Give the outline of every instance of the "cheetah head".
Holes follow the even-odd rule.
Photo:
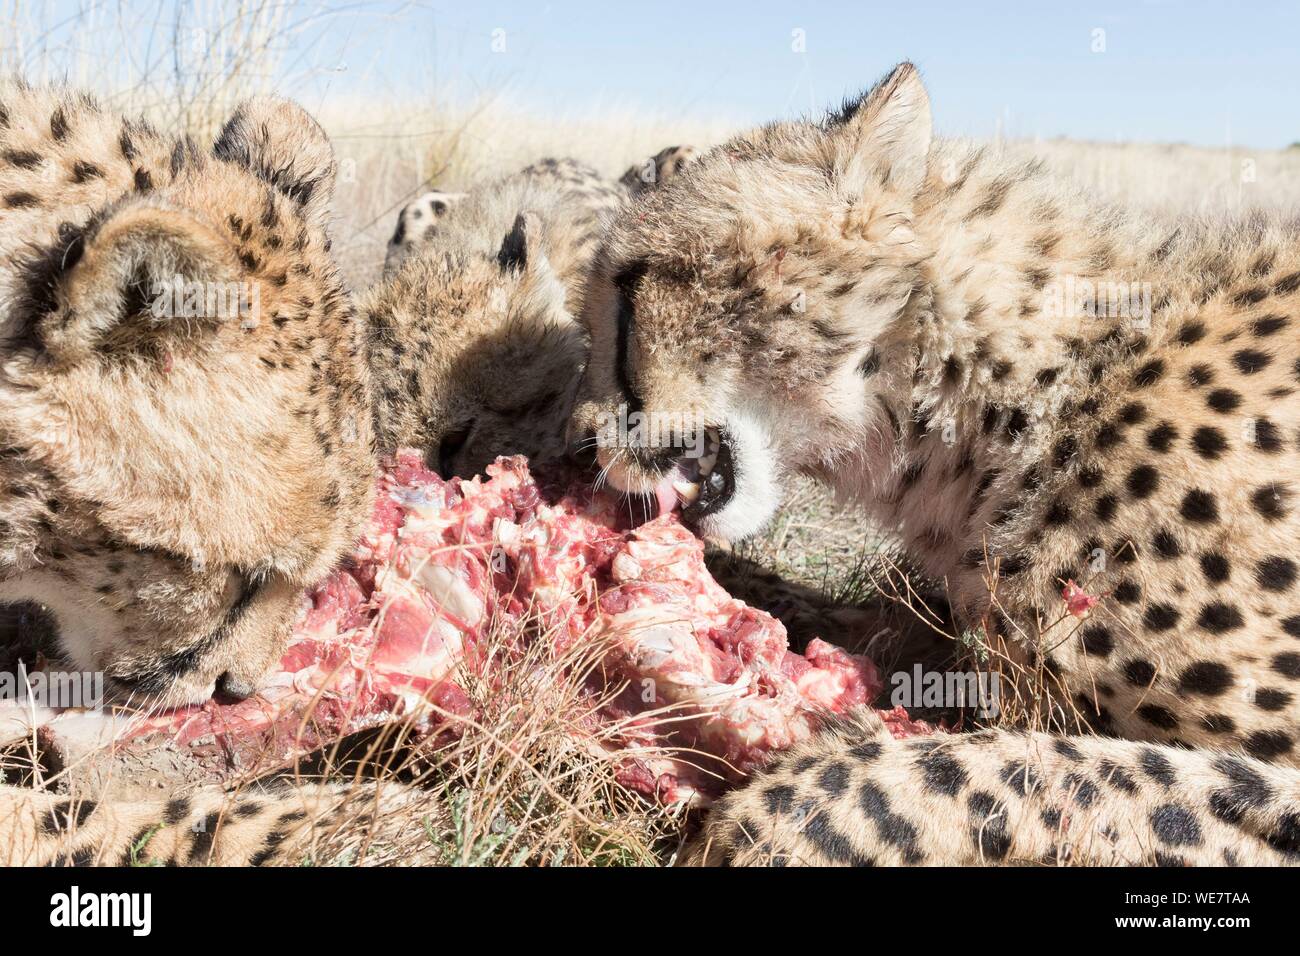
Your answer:
[[[611,484],[624,492],[654,495],[661,509],[683,504],[683,517],[707,537],[733,541],[756,532],[778,508],[787,476],[802,472],[844,487],[860,471],[865,447],[885,440],[872,390],[907,373],[900,349],[886,347],[904,334],[899,321],[918,283],[920,260],[911,228],[913,205],[924,176],[931,132],[928,98],[915,69],[905,62],[866,94],[820,122],[777,123],[739,136],[701,157],[629,208],[608,234],[588,292],[584,316],[592,352],[571,423],[570,441],[576,449],[595,448],[598,463]]]
[[[365,296],[361,308],[370,329],[377,404],[376,427],[381,448],[412,447],[424,450],[429,466],[445,477],[476,475],[501,454],[524,454],[536,462],[563,458],[564,432],[585,355],[583,331],[571,315],[566,289],[547,258],[543,240],[545,225],[536,213],[519,213],[498,246],[422,252]]]
[[[359,328],[331,257],[326,227],[335,169],[332,150],[321,128],[294,103],[260,97],[241,105],[210,148],[169,139],[80,99],[58,107],[67,147],[49,146],[48,163],[77,161],[87,187],[61,210],[68,222],[41,224],[23,238],[32,253],[3,276],[15,291],[0,310],[0,450],[0,601],[36,601],[53,611],[58,655],[77,669],[103,672],[110,693],[155,705],[200,702],[219,688],[246,697],[281,653],[305,587],[323,577],[355,542],[368,511],[373,476],[367,376]],[[10,110],[50,108],[10,101]]]

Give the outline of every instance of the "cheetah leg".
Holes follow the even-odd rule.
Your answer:
[[[873,712],[841,725],[789,753],[713,808],[700,835],[686,849],[681,862],[696,865],[955,865],[1034,864],[1127,865],[1300,865],[1300,772],[1236,755],[1147,744],[1091,736],[1065,737],[997,730],[894,741]]]
[[[0,787],[0,865],[235,865],[297,864],[311,857],[312,840],[342,825],[355,826],[360,818],[391,809],[392,798],[371,785],[302,784],[268,792],[230,794],[213,789],[167,800],[101,803],[15,787]]]

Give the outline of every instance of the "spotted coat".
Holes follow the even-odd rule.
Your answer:
[[[943,583],[977,668],[996,668],[1002,679],[1005,716],[1037,730],[1031,734],[998,730],[859,752],[852,733],[838,732],[778,765],[712,815],[706,859],[973,862],[995,815],[1008,851],[1034,860],[1058,846],[1039,819],[1073,787],[1095,794],[1100,843],[1071,829],[1074,862],[1298,860],[1300,725],[1300,246],[1293,228],[1257,221],[1236,226],[1160,225],[1096,205],[1032,163],[1010,163],[995,151],[931,142],[928,96],[910,64],[823,122],[774,123],[717,147],[619,217],[603,246],[583,316],[593,347],[573,423],[582,435],[619,404],[703,420],[728,437],[728,496],[692,519],[703,534],[729,539],[749,535],[771,516],[793,471],[825,481],[900,538],[923,575]],[[674,462],[600,450],[612,484],[633,491],[650,490]],[[1043,805],[1012,802],[997,772],[1029,750],[1048,784]],[[1072,612],[1063,595],[1073,585],[1097,600],[1085,619]],[[844,768],[832,800],[808,765]],[[926,753],[943,754],[939,786],[927,786]],[[1234,779],[1258,778],[1269,785],[1240,800]],[[1171,767],[1163,781],[1142,770],[1151,754]],[[1106,782],[1110,765],[1135,782],[1132,790]],[[901,830],[916,831],[906,849],[889,841]],[[806,826],[787,826],[796,805]]]

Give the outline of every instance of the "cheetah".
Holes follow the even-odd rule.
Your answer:
[[[819,121],[774,122],[716,147],[631,206],[609,229],[583,303],[591,350],[570,429],[575,447],[592,441],[611,484],[629,493],[679,495],[683,518],[706,537],[730,541],[752,535],[776,510],[788,477],[799,473],[826,483],[895,533],[925,576],[945,584],[955,618],[1002,664],[1003,694],[1026,715],[1021,724],[896,742],[869,716],[839,726],[778,761],[716,806],[685,859],[695,863],[938,864],[1032,863],[1209,865],[1300,863],[1300,400],[1300,244],[1294,228],[1258,221],[1235,227],[1147,222],[1060,186],[1038,162],[1009,162],[996,150],[932,141],[929,97],[914,67],[904,62],[867,93]],[[704,457],[688,458],[695,434],[661,447],[601,445],[601,425],[622,408],[699,423],[708,437]]]
[[[404,225],[414,215],[430,220],[418,207],[403,209],[393,241],[403,244],[397,267],[363,297],[359,308],[366,320],[376,399],[374,426],[380,450],[410,447],[424,450],[430,466],[445,476],[476,474],[501,454],[526,454],[534,464],[556,462],[566,454],[566,425],[586,353],[586,339],[575,317],[582,308],[583,291],[606,224],[629,198],[630,188],[608,180],[583,162],[567,159],[543,159],[512,175],[479,186],[437,212],[437,225],[417,235]],[[670,147],[648,162],[664,166],[656,181],[670,181],[690,151],[685,147]]]
[[[324,577],[354,544],[370,511],[374,467],[369,376],[363,330],[329,254],[328,218],[336,166],[331,146],[321,128],[297,104],[274,98],[252,98],[238,107],[210,147],[161,135],[144,122],[122,117],[83,94],[14,83],[0,88],[0,517],[0,602],[37,602],[50,610],[57,628],[55,653],[69,669],[103,672],[107,697],[161,707],[206,700],[216,691],[237,698],[252,695],[263,672],[278,660],[305,587]],[[14,822],[47,796],[3,787],[0,803],[5,846],[20,846]]]
[[[209,151],[188,140],[172,141],[75,93],[14,87],[0,93],[0,235],[5,254],[0,376],[0,599],[39,601],[58,621],[60,649],[74,667],[103,670],[116,689],[174,704],[206,700],[219,680],[224,691],[242,695],[278,653],[302,587],[322,577],[354,542],[369,505],[372,462],[368,380],[361,330],[328,252],[326,224],[336,163],[324,133],[297,105],[274,99],[252,99],[235,112]],[[206,315],[207,301],[185,293],[186,310],[160,314],[155,307],[177,278],[214,287],[241,286],[254,310]]]

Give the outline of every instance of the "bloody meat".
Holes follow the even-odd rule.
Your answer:
[[[257,696],[235,703],[217,701],[153,716],[61,714],[44,727],[73,752],[110,742],[113,749],[170,748],[217,778],[274,767],[349,733],[401,719],[418,738],[473,712],[464,684],[467,675],[491,679],[489,650],[504,621],[563,652],[581,642],[599,642],[604,664],[585,677],[603,718],[618,723],[619,733],[601,739],[628,748],[619,765],[622,783],[665,801],[706,799],[783,749],[813,733],[825,717],[871,703],[883,686],[871,661],[814,638],[801,655],[790,650],[782,623],[728,594],[705,569],[703,544],[670,513],[629,529],[614,499],[578,486],[543,492],[522,457],[502,458],[488,468],[488,478],[444,480],[424,467],[419,454],[403,451],[385,464],[370,526],[350,561],[309,594],[282,663]],[[931,732],[898,709],[883,715],[896,736]]]

